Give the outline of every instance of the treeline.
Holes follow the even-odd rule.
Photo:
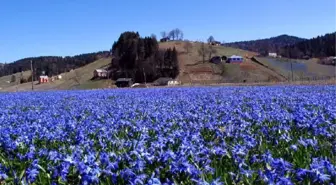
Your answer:
[[[335,56],[335,38],[336,32],[332,33],[330,33],[323,36],[320,36],[294,44],[295,45],[286,46],[282,49],[280,54],[285,57],[292,58],[309,58],[313,57],[316,58],[320,58],[332,56]]]
[[[165,50],[159,49],[158,42],[155,37],[147,37],[141,38],[138,32],[123,32],[120,36],[117,42],[114,42],[112,49],[113,58],[111,64],[112,75],[113,79],[124,78],[132,78],[136,82],[143,82],[145,81],[150,82],[155,80],[160,77],[171,77],[173,78],[177,76],[179,71],[178,64],[178,54],[175,48],[169,48]]]
[[[51,76],[70,71],[71,70],[89,64],[102,57],[106,57],[111,53],[108,51],[102,51],[98,52],[83,54],[73,56],[62,57],[56,56],[46,56],[26,58],[16,61],[12,63],[2,65],[0,69],[0,76],[4,76],[13,74],[22,71],[31,70],[31,60],[33,64],[34,75],[34,79],[36,79],[44,72],[45,75]]]
[[[259,53],[264,56],[267,56],[269,52],[274,52],[279,53],[283,47],[295,44],[305,40],[305,39],[293,36],[285,35],[280,35],[280,36],[263,39],[249,41],[245,41],[229,43],[225,43],[224,45],[226,46],[233,47],[245,50],[253,51]]]

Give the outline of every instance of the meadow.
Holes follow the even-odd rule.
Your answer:
[[[171,88],[65,91],[5,93],[0,94],[0,184],[106,184],[131,184],[135,185],[146,184],[177,184],[181,185],[194,184],[210,185],[237,184],[336,184],[336,148],[335,135],[336,131],[335,86],[289,86],[249,87],[215,87]]]

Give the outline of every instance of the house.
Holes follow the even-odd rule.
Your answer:
[[[165,37],[161,39],[160,38],[160,42],[166,42],[170,40],[169,37]]]
[[[306,55],[302,57],[302,59],[307,60],[309,60],[311,58],[307,55]]]
[[[49,81],[49,77],[45,75],[41,75],[40,77],[39,75],[39,83],[48,83]]]
[[[147,88],[147,85],[145,84],[135,83],[131,85],[131,88]]]
[[[221,45],[221,43],[217,41],[214,41],[209,44],[219,46]]]
[[[271,57],[277,58],[277,53],[268,53],[268,56]]]
[[[242,63],[244,59],[243,58],[243,57],[235,55],[232,55],[232,56],[228,58],[227,63]]]
[[[220,56],[215,56],[211,58],[210,61],[212,63],[216,64],[220,64],[222,61],[222,57]]]
[[[93,74],[94,78],[107,78],[108,76],[108,71],[104,69],[98,69],[94,70]]]
[[[133,80],[130,78],[120,78],[116,80],[115,85],[118,87],[131,87],[133,83]]]
[[[169,82],[168,80],[168,86],[174,86],[182,84],[178,81],[174,80],[170,80]]]
[[[160,77],[162,78],[158,78],[158,79],[154,81],[153,85],[156,86],[163,86],[168,85],[168,82],[174,79],[170,78],[171,77]]]

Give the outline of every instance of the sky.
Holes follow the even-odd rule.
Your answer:
[[[0,1],[0,62],[10,62],[27,57],[46,56],[70,56],[78,54],[107,50],[112,47],[113,42],[117,40],[121,33],[125,31],[138,31],[141,36],[150,36],[153,32],[159,39],[161,31],[168,31],[175,28],[181,29],[184,33],[184,39],[204,41],[211,35],[217,40],[226,42],[251,40],[287,34],[305,38],[309,38],[336,31],[336,23],[335,0],[206,0],[171,0],[167,1],[155,0],[71,0],[11,0],[9,1]]]

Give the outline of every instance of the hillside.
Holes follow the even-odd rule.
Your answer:
[[[336,41],[335,38],[336,32],[332,33],[326,34],[325,35],[316,37],[311,39],[302,41],[292,45],[284,47],[281,53],[281,55],[289,58],[303,58],[307,56],[310,57],[319,58],[324,57],[335,56],[336,49],[335,46]]]
[[[53,82],[42,84],[38,84],[37,80],[34,83],[34,90],[51,90],[72,89],[84,89],[101,88],[108,87],[114,85],[112,80],[90,81],[93,76],[93,71],[98,68],[106,67],[110,65],[111,59],[110,57],[107,58],[102,58],[84,66],[71,71],[65,73],[61,73],[62,78],[61,80],[57,80]],[[31,83],[27,83],[16,85],[15,83],[6,86],[2,86],[4,85],[3,81],[10,79],[10,76],[6,76],[4,77],[0,77],[0,83],[1,91],[13,92],[16,91],[26,91],[31,90]],[[31,72],[27,72],[26,76]]]
[[[293,78],[293,80],[299,81],[308,80],[322,80],[332,78],[336,76],[336,68],[335,66],[331,66],[323,65],[318,63],[314,60],[306,60],[282,59],[274,58],[260,57],[256,57],[257,60],[263,65],[279,74],[280,74],[290,80]]]
[[[274,52],[278,53],[280,52],[282,47],[284,47],[288,45],[292,45],[305,40],[307,39],[305,39],[293,36],[285,35],[280,35],[280,36],[263,39],[247,41],[233,42],[224,44],[225,46],[237,48],[245,50],[257,52],[263,55],[265,55],[269,52]]]
[[[266,81],[281,81],[285,79],[273,71],[266,68],[251,61],[250,58],[257,55],[257,53],[234,48],[222,46],[214,46],[217,52],[215,55],[224,56],[239,55],[245,57],[245,61],[244,64],[213,64],[207,61],[204,64],[202,61],[202,56],[199,55],[198,51],[201,47],[201,43],[196,42],[192,43],[192,47],[188,54],[185,48],[186,42],[177,41],[168,42],[160,43],[159,47],[163,49],[175,47],[179,53],[178,57],[179,63],[179,67],[180,71],[177,80],[179,80],[183,83],[213,83],[226,82],[237,83],[245,81],[247,82]]]
[[[32,60],[34,71],[34,78],[37,79],[39,75],[43,72],[49,76],[55,75],[69,71],[76,68],[81,67],[95,61],[100,58],[108,56],[110,52],[106,51],[102,51],[100,52],[96,52],[83,54],[72,56],[60,57],[62,56],[49,56],[31,57],[18,60],[11,63],[2,64],[0,68],[0,77],[3,76],[14,74],[18,72],[24,71],[31,70],[31,62]]]
[[[21,75],[21,73],[16,73],[14,74],[0,77],[0,90],[11,87],[16,86],[19,82]],[[22,72],[22,76],[23,78],[27,78],[31,75],[31,71],[24,71]],[[12,75],[14,75],[16,80],[14,81],[16,82],[10,82],[12,78]]]

